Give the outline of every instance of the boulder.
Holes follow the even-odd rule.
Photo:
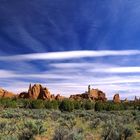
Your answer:
[[[115,94],[113,98],[113,102],[116,103],[121,103],[120,97],[119,94]]]

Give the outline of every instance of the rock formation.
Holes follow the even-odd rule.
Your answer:
[[[16,95],[13,93],[6,90],[0,88],[0,98],[14,98]]]
[[[113,98],[113,102],[116,103],[120,103],[121,102],[119,94],[115,94]]]
[[[28,98],[29,96],[28,97],[28,92],[21,92],[18,96],[18,98]]]
[[[101,101],[106,101],[107,99],[105,93],[103,91],[96,89],[90,89],[90,87],[88,87],[88,92],[86,92],[82,94],[71,95],[70,98],[71,99],[80,100],[84,99],[88,99],[96,101],[100,100]]]
[[[32,87],[30,83],[29,87],[28,92],[24,92],[20,93],[19,97],[22,98],[37,99],[45,99],[43,100],[48,99],[48,100],[51,99],[51,95],[48,89],[43,87],[41,86],[43,85],[38,84],[34,84]]]
[[[55,98],[57,100],[62,100],[66,97],[64,97],[59,94],[57,94]]]

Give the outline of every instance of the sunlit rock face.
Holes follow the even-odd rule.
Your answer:
[[[52,98],[52,96],[48,89],[47,88],[42,86],[43,85],[38,84],[34,84],[32,87],[30,83],[30,85],[27,93],[25,92],[20,93],[19,97],[23,98],[36,99],[45,99],[43,100],[47,99],[48,99],[48,100]]]
[[[91,89],[88,93],[90,98],[94,100],[98,100],[105,101],[107,100],[106,95],[104,92],[98,89]]]
[[[113,98],[113,102],[116,103],[121,103],[120,97],[119,94],[115,94]]]
[[[15,94],[9,91],[5,90],[1,88],[0,89],[0,98],[12,98],[16,96]]]
[[[71,95],[70,98],[71,99],[79,100],[84,99],[88,99],[96,101],[100,100],[98,101],[106,101],[107,100],[106,95],[104,92],[98,89],[88,89],[88,91],[82,94]]]

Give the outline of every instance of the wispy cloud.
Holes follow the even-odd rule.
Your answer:
[[[15,60],[13,61],[28,60],[56,60],[73,59],[77,58],[92,57],[97,57],[114,56],[125,56],[138,55],[140,54],[140,50],[116,50],[118,51],[114,50],[115,51],[111,50],[107,50],[93,51],[86,50],[84,51],[80,50],[82,51],[71,51],[59,52],[55,52],[39,53],[26,54],[18,55],[6,56],[2,56],[0,57],[0,61],[11,61]]]
[[[91,72],[105,73],[140,73],[140,67],[111,67],[109,68],[105,68],[103,69],[99,68],[95,69],[97,68],[93,69],[88,70]]]

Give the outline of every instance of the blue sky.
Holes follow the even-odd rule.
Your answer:
[[[1,0],[0,3],[0,86],[18,93],[24,90],[27,90],[29,83],[41,83],[49,88],[51,92],[55,94],[60,93],[63,95],[67,96],[71,94],[81,93],[87,90],[87,85],[91,84],[93,88],[98,88],[106,92],[108,98],[112,98],[114,93],[120,93],[122,98],[133,98],[135,95],[140,96],[140,28],[140,0],[103,0],[52,0],[31,0],[33,1],[26,0],[22,1],[16,0],[8,1],[10,0]]]

